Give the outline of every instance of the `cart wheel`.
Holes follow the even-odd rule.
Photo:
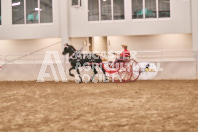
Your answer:
[[[132,59],[131,62],[132,72],[131,81],[135,81],[139,78],[141,71],[141,69],[137,61],[136,61]]]
[[[119,70],[117,75],[114,80],[115,80],[116,83],[121,83],[130,81],[130,80],[132,76],[132,68],[130,63],[127,62],[122,64],[124,65],[120,67],[120,70]]]

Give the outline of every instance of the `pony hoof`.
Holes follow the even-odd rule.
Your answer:
[[[80,79],[78,83],[82,83],[82,79]]]
[[[78,84],[83,82],[80,80],[81,81],[77,80],[76,80],[74,81]]]

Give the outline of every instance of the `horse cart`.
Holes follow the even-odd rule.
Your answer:
[[[120,59],[119,61],[118,59],[116,63],[113,62],[113,66],[112,63],[107,62],[103,62],[99,64],[93,63],[89,63],[89,65],[95,65],[102,66],[105,70],[107,76],[114,82],[120,83],[127,82],[131,82],[135,81],[139,78],[141,71],[141,69],[138,63],[138,62],[133,59],[129,59],[125,60],[124,59]]]
[[[99,55],[95,54],[83,54],[82,55],[81,50],[76,50],[72,45],[66,44],[64,49],[62,53],[64,55],[69,54],[69,61],[71,65],[71,67],[69,70],[69,75],[73,77],[75,76],[70,72],[75,69],[76,70],[79,77],[79,83],[83,82],[82,81],[82,78],[80,74],[79,68],[82,67],[91,67],[94,73],[90,81],[93,81],[94,78],[97,73],[96,67],[100,67],[100,68],[105,76],[105,80],[109,80],[106,78],[109,77],[114,82],[123,82],[136,81],[140,75],[141,71],[141,69],[138,63],[138,62],[133,59],[128,59],[130,58],[124,59],[116,60],[116,62],[111,63],[102,61],[101,57]]]

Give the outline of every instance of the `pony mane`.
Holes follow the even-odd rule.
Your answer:
[[[70,46],[71,48],[76,51],[76,50],[71,44]]]

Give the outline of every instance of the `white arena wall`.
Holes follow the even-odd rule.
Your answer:
[[[61,46],[61,39],[59,38],[49,38],[47,39],[34,39],[12,40],[0,40],[0,50],[1,48],[0,54],[8,54],[12,55],[16,54],[24,54],[33,52],[41,49],[50,45],[54,44],[56,44],[52,46],[43,50],[36,52],[39,53],[45,53],[43,52],[53,50],[60,51],[62,47]]]
[[[198,67],[197,64],[198,62],[194,60],[192,61],[174,61],[168,60],[170,61],[150,61],[151,62],[157,63],[160,64],[160,68],[163,68],[163,71],[159,71],[156,77],[151,79],[152,80],[185,80],[198,79],[197,77],[198,73],[197,71]],[[0,73],[0,81],[33,81],[37,80],[39,73],[41,69],[41,63],[32,63],[24,64],[26,63],[23,63],[19,64],[9,64],[3,65],[3,67]],[[69,72],[70,64],[68,63],[63,64],[63,66],[65,70],[66,75],[68,80],[75,80],[75,78],[69,76]],[[45,72],[50,74],[50,75],[49,79],[47,76],[45,79],[47,81],[54,81],[54,78],[51,70],[49,66]],[[59,79],[61,81],[60,75],[56,64],[54,63],[55,68]],[[90,76],[94,74],[93,73],[92,71],[88,72],[82,72],[84,73],[88,73]],[[75,70],[71,73],[77,74]],[[98,79],[99,78],[97,74],[96,79]],[[101,73],[103,72],[99,71],[100,74],[103,74]],[[149,61],[145,61],[148,62],[150,62]],[[82,76],[84,75],[83,73]]]
[[[53,23],[45,24],[23,24],[13,25],[12,22],[12,8],[11,3],[12,5],[12,0],[2,0],[2,17],[2,25],[0,25],[0,40],[11,39],[31,39],[50,38],[59,38],[60,36],[60,26],[59,26],[61,22],[59,16],[60,11],[58,10],[60,9],[59,7],[60,5],[59,0],[53,0],[54,9],[53,10]]]
[[[130,51],[143,51],[164,50],[186,50],[190,49],[191,50],[193,49],[192,44],[192,34],[165,34],[161,35],[151,35],[129,36],[117,36],[97,37],[93,37],[93,43],[92,50],[95,51],[102,49],[106,49],[106,45],[107,47],[107,51],[121,51],[121,44],[127,44]],[[34,52],[43,54],[47,51],[53,51],[53,50],[57,51],[61,54],[63,49],[62,48],[62,39],[60,38],[47,38],[45,39],[35,39],[13,40],[0,40],[0,54],[3,55],[10,55],[14,57],[15,54],[28,54]],[[79,37],[77,38],[70,38],[69,40],[69,44],[73,45],[77,50],[81,49],[83,46],[83,51],[88,51],[89,49],[89,41],[88,37]]]
[[[61,53],[62,53],[62,39],[60,38],[47,38],[43,39],[29,39],[11,40],[0,40],[0,54],[7,54],[11,55],[18,54],[28,54],[32,52],[40,53],[44,53],[47,51],[57,51]],[[70,38],[69,41],[69,43],[73,45],[77,50],[83,47],[85,42],[87,42],[87,38]],[[87,48],[87,47],[85,47],[84,49],[86,52]],[[47,47],[49,48],[46,48]],[[41,50],[42,49],[44,50]]]
[[[127,44],[130,51],[147,50],[145,51],[154,50],[179,50],[192,49],[192,35],[190,34],[164,34],[162,35],[149,35],[131,36],[108,36],[108,43],[109,41],[108,49],[111,50],[116,50],[120,51],[121,47],[121,44]]]
[[[82,0],[82,6],[78,8],[71,7],[71,0],[53,0],[53,23],[47,24],[30,24],[12,25],[12,13],[11,0],[2,0],[2,25],[0,25],[0,40],[6,40],[10,39],[14,40],[19,39],[32,39],[55,38],[61,38],[63,42],[61,43],[69,42],[69,38],[83,37],[104,36],[117,36],[146,35],[169,34],[192,34],[193,40],[193,45],[194,49],[197,49],[197,15],[197,0],[171,0],[171,17],[166,19],[152,19],[136,20],[132,20],[131,15],[132,17],[131,4],[131,0],[125,0],[125,20],[117,21],[108,21],[88,22],[88,0]]]
[[[12,9],[11,5],[12,1],[10,0],[2,0],[2,25],[0,25],[0,39],[30,39],[53,38],[62,38],[65,43],[69,37],[76,37],[99,36],[112,36],[135,35],[142,35],[165,34],[179,34],[192,33],[191,4],[191,0],[170,0],[171,10],[171,17],[166,19],[154,19],[136,20],[132,20],[131,0],[125,0],[125,20],[117,21],[108,21],[88,22],[88,0],[82,0],[82,6],[78,8],[71,7],[71,0],[53,0],[53,23],[47,24],[28,24],[12,25]],[[196,12],[193,16],[196,18]],[[195,18],[195,24],[196,20]]]
[[[171,10],[171,17],[166,19],[154,19],[136,20],[132,20],[131,0],[125,0],[125,20],[113,21],[112,20],[108,21],[101,21],[89,22],[88,19],[88,5],[87,0],[82,0],[82,6],[79,8],[75,8],[71,7],[69,11],[69,24],[70,28],[69,29],[70,37],[76,37],[97,36],[115,36],[136,35],[144,35],[165,34],[181,34],[192,33],[191,20],[191,1],[189,0],[170,0]],[[71,1],[68,1],[68,4],[71,5]]]
[[[122,43],[128,44],[130,50],[138,52],[137,57],[137,61],[142,62],[150,62],[159,63],[164,70],[159,72],[157,76],[153,79],[161,80],[162,79],[197,79],[197,51],[192,50],[192,34],[165,34],[163,35],[153,35],[131,36],[108,36],[107,39],[108,50],[116,50],[120,51]],[[46,51],[58,51],[61,58],[61,60],[66,60],[68,56],[64,57],[61,55],[62,51],[62,46],[60,38],[47,38],[49,39],[19,40],[0,40],[0,47],[1,51],[0,56],[0,62],[8,62],[17,59],[17,60],[4,65],[0,73],[0,81],[34,81],[37,79],[41,66],[43,59],[45,55]],[[82,38],[70,38],[69,43],[73,45],[77,49],[84,47],[83,51],[88,51],[88,37],[84,37]],[[63,63],[67,76],[68,80],[73,80],[75,79],[69,76],[68,71],[70,64],[68,63]],[[46,78],[46,80],[54,80],[52,73],[48,66],[47,72],[51,74],[51,78]],[[18,60],[17,58],[27,55],[27,56]],[[49,45],[57,43],[59,44],[48,47]],[[36,52],[34,54],[26,55],[32,52]],[[96,46],[100,46],[99,42]],[[102,43],[101,46],[105,46]],[[92,73],[90,70],[90,76]],[[58,74],[57,67],[56,69]],[[43,50],[39,50],[43,48]]]

